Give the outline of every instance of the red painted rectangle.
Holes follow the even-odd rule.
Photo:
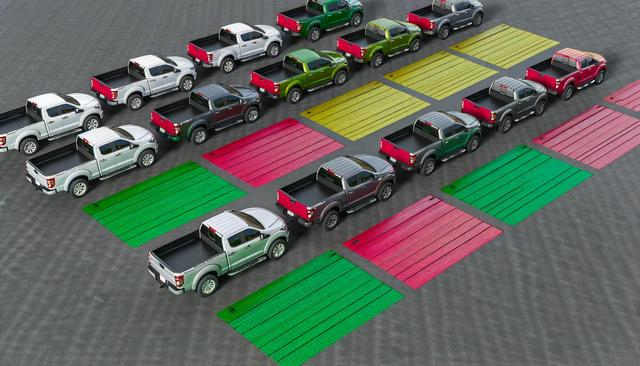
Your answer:
[[[621,106],[632,110],[636,112],[640,112],[640,79],[630,84],[608,96],[604,99],[607,101]]]
[[[533,142],[571,158],[598,169],[602,168],[619,158],[640,144],[640,120],[602,106],[596,105],[585,112],[575,117],[558,127],[549,131],[533,140]]]
[[[407,284],[414,289],[419,288],[473,252],[500,235],[502,231],[476,218],[433,196],[428,196],[397,214],[381,222],[364,232],[344,243],[345,246]]]
[[[257,187],[281,177],[295,170],[343,147],[341,144],[293,119],[287,119],[208,153],[202,157],[224,170],[251,185]]]

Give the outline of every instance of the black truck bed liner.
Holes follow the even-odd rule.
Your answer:
[[[413,126],[408,126],[385,137],[385,139],[391,142],[403,150],[411,153],[415,153],[429,145],[431,141],[413,132]]]
[[[219,34],[216,34],[201,38],[191,41],[191,43],[203,49],[208,52],[212,52],[216,50],[219,50],[228,46],[230,46],[219,39]]]
[[[282,62],[277,62],[256,70],[254,72],[259,75],[267,79],[277,83],[288,79],[297,75],[302,74],[290,70],[285,68]]]
[[[116,89],[130,84],[139,81],[139,79],[129,73],[127,67],[116,69],[93,77],[95,78],[112,89]]]
[[[411,12],[411,13],[427,19],[434,20],[440,17],[445,16],[452,13],[450,12],[438,7],[434,7],[431,5],[424,7]]]
[[[316,180],[316,174],[314,173],[281,189],[292,198],[306,206],[311,207],[323,201],[327,198],[337,193],[337,191],[326,186]]]
[[[163,117],[175,123],[179,123],[184,122],[199,116],[203,114],[204,112],[189,103],[189,99],[185,99],[178,101],[154,110],[158,113]]]
[[[377,36],[372,35],[366,32],[366,30],[358,30],[347,34],[341,37],[343,39],[349,42],[357,45],[362,47],[366,47],[372,44],[374,44],[384,39],[383,37]]]
[[[551,58],[550,58],[532,66],[531,68],[543,74],[548,75],[552,77],[557,79],[561,79],[568,75],[577,70],[572,70],[567,66],[561,66],[553,64]]]
[[[281,14],[287,17],[297,21],[301,21],[309,18],[313,16],[313,15],[308,13],[305,5],[300,7],[298,7],[282,12]]]
[[[30,124],[36,122],[40,122],[31,118],[26,112],[25,107],[21,107],[16,109],[0,114],[0,134],[3,134],[18,130],[29,125]]]
[[[75,142],[49,152],[29,160],[32,165],[41,173],[45,176],[52,176],[70,169],[85,163],[91,160],[76,149]]]
[[[221,251],[208,244],[200,239],[198,230],[173,241],[151,252],[162,261],[165,266],[171,271],[175,273],[181,273],[218,255]]]
[[[486,108],[492,111],[498,110],[508,104],[509,102],[490,94],[489,89],[485,89],[471,95],[466,98],[471,101],[478,105]]]

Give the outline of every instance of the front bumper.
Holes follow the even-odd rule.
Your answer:
[[[44,193],[48,195],[53,195],[57,193],[57,189],[50,189],[46,187],[42,186],[37,182],[35,178],[34,178],[28,174],[26,174],[26,179],[34,186],[36,190],[42,191]]]
[[[165,287],[171,292],[176,295],[180,295],[185,293],[186,292],[184,288],[183,289],[179,289],[169,282],[165,280],[164,283],[162,280],[159,273],[150,265],[148,267],[148,271],[151,276],[159,283],[161,288],[165,288]]]

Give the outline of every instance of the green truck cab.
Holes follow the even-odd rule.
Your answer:
[[[365,29],[353,32],[338,38],[337,45],[338,51],[345,54],[349,58],[353,58],[354,62],[367,63],[376,68],[381,66],[384,61],[385,57],[391,57],[408,51],[413,52],[419,51],[421,47],[422,33],[421,29],[414,24],[381,18],[368,23]]]
[[[300,49],[286,55],[283,61],[272,64],[252,72],[250,82],[261,93],[275,99],[287,99],[290,103],[295,104],[302,100],[302,92],[310,92],[332,84],[339,86],[345,85],[349,77],[348,60],[339,53],[328,51],[320,51],[308,49]]]
[[[296,37],[301,37],[306,38],[312,42],[316,42],[320,39],[322,31],[326,31],[349,25],[353,27],[358,27],[362,22],[364,15],[364,9],[361,1],[357,0],[309,0],[305,6],[294,8],[278,14],[277,19],[277,23],[282,31]]]

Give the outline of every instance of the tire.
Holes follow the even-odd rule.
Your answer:
[[[95,115],[91,115],[86,118],[83,123],[83,131],[87,131],[98,128],[101,124],[101,120],[99,116]]]
[[[193,77],[189,76],[185,76],[180,80],[179,87],[181,91],[185,92],[189,92],[193,89],[194,85],[194,81]]]
[[[128,109],[132,111],[136,111],[140,109],[144,104],[143,97],[139,94],[131,94],[127,99],[127,105]]]
[[[421,49],[422,43],[421,45],[421,41],[419,38],[415,38],[410,44],[410,51],[411,53],[415,53],[419,51]]]
[[[540,116],[545,113],[547,102],[545,99],[541,99],[534,107],[534,113],[536,116]]]
[[[254,123],[259,120],[260,116],[260,109],[256,106],[251,106],[245,111],[244,118],[245,122],[250,123]]]
[[[498,131],[502,134],[504,134],[508,133],[511,129],[513,124],[513,120],[512,116],[505,116],[502,121],[499,125],[498,127]]]
[[[571,99],[575,93],[575,88],[573,84],[568,84],[570,85],[567,85],[564,91],[561,96],[561,98],[563,101],[567,101]]]
[[[420,168],[420,171],[421,175],[426,176],[430,176],[435,170],[436,166],[436,162],[435,158],[431,157],[428,157],[428,158],[424,160]]]
[[[68,193],[69,192],[74,198],[79,198],[83,197],[88,193],[90,189],[89,187],[89,183],[86,179],[82,178],[77,178],[70,184]]]
[[[224,73],[230,73],[234,71],[235,69],[235,62],[233,58],[231,57],[227,57],[222,60],[221,65],[220,67]]]
[[[24,156],[30,156],[36,153],[39,149],[39,144],[37,139],[33,137],[27,137],[23,139],[22,139],[19,145],[19,148],[21,152]]]
[[[155,163],[156,159],[156,155],[155,151],[148,149],[150,150],[145,150],[140,154],[138,158],[137,165],[141,168],[147,168],[151,166]]]
[[[438,34],[438,37],[442,40],[443,40],[447,39],[450,35],[451,31],[451,27],[448,25],[443,25]]]
[[[327,231],[331,231],[335,229],[338,225],[340,220],[340,216],[337,210],[330,210],[325,216],[322,221],[322,225],[325,230]]]
[[[377,196],[378,201],[385,201],[389,200],[392,196],[394,192],[394,187],[393,183],[389,182],[387,182],[383,184],[383,185],[380,189]]]
[[[483,20],[483,13],[478,13],[474,16],[472,25],[475,27],[479,27],[482,24]]]
[[[267,257],[271,260],[278,260],[282,258],[286,253],[288,248],[287,242],[281,239],[277,239],[277,240],[273,242],[269,248],[267,253]]]
[[[281,47],[277,42],[273,42],[275,43],[270,44],[267,49],[267,53],[268,57],[274,58],[280,55]]]
[[[596,77],[595,82],[596,85],[599,85],[603,83],[605,79],[606,75],[606,70],[601,70]]]
[[[480,136],[478,135],[474,135],[468,142],[466,147],[466,151],[469,153],[472,153],[476,151],[480,145],[481,141]]]
[[[384,55],[380,52],[376,52],[378,53],[374,54],[370,62],[370,66],[374,68],[379,68],[384,62]]]
[[[192,131],[190,139],[191,143],[195,145],[200,145],[206,142],[208,138],[207,130],[203,127],[197,127]]]
[[[291,89],[287,95],[287,99],[290,104],[297,104],[302,98],[302,91],[299,87],[295,87]]]
[[[201,278],[198,282],[197,289],[197,293],[202,297],[208,297],[212,295],[217,290],[219,281],[216,275],[212,274],[207,274]]]
[[[334,77],[334,81],[333,81],[336,86],[342,86],[347,82],[348,78],[348,73],[344,70],[339,70]]]
[[[309,31],[307,38],[309,41],[314,43],[320,40],[321,36],[321,30],[317,26],[313,26]]]
[[[355,13],[352,17],[350,21],[350,26],[353,27],[357,27],[361,25],[363,18],[362,14],[360,13]]]

